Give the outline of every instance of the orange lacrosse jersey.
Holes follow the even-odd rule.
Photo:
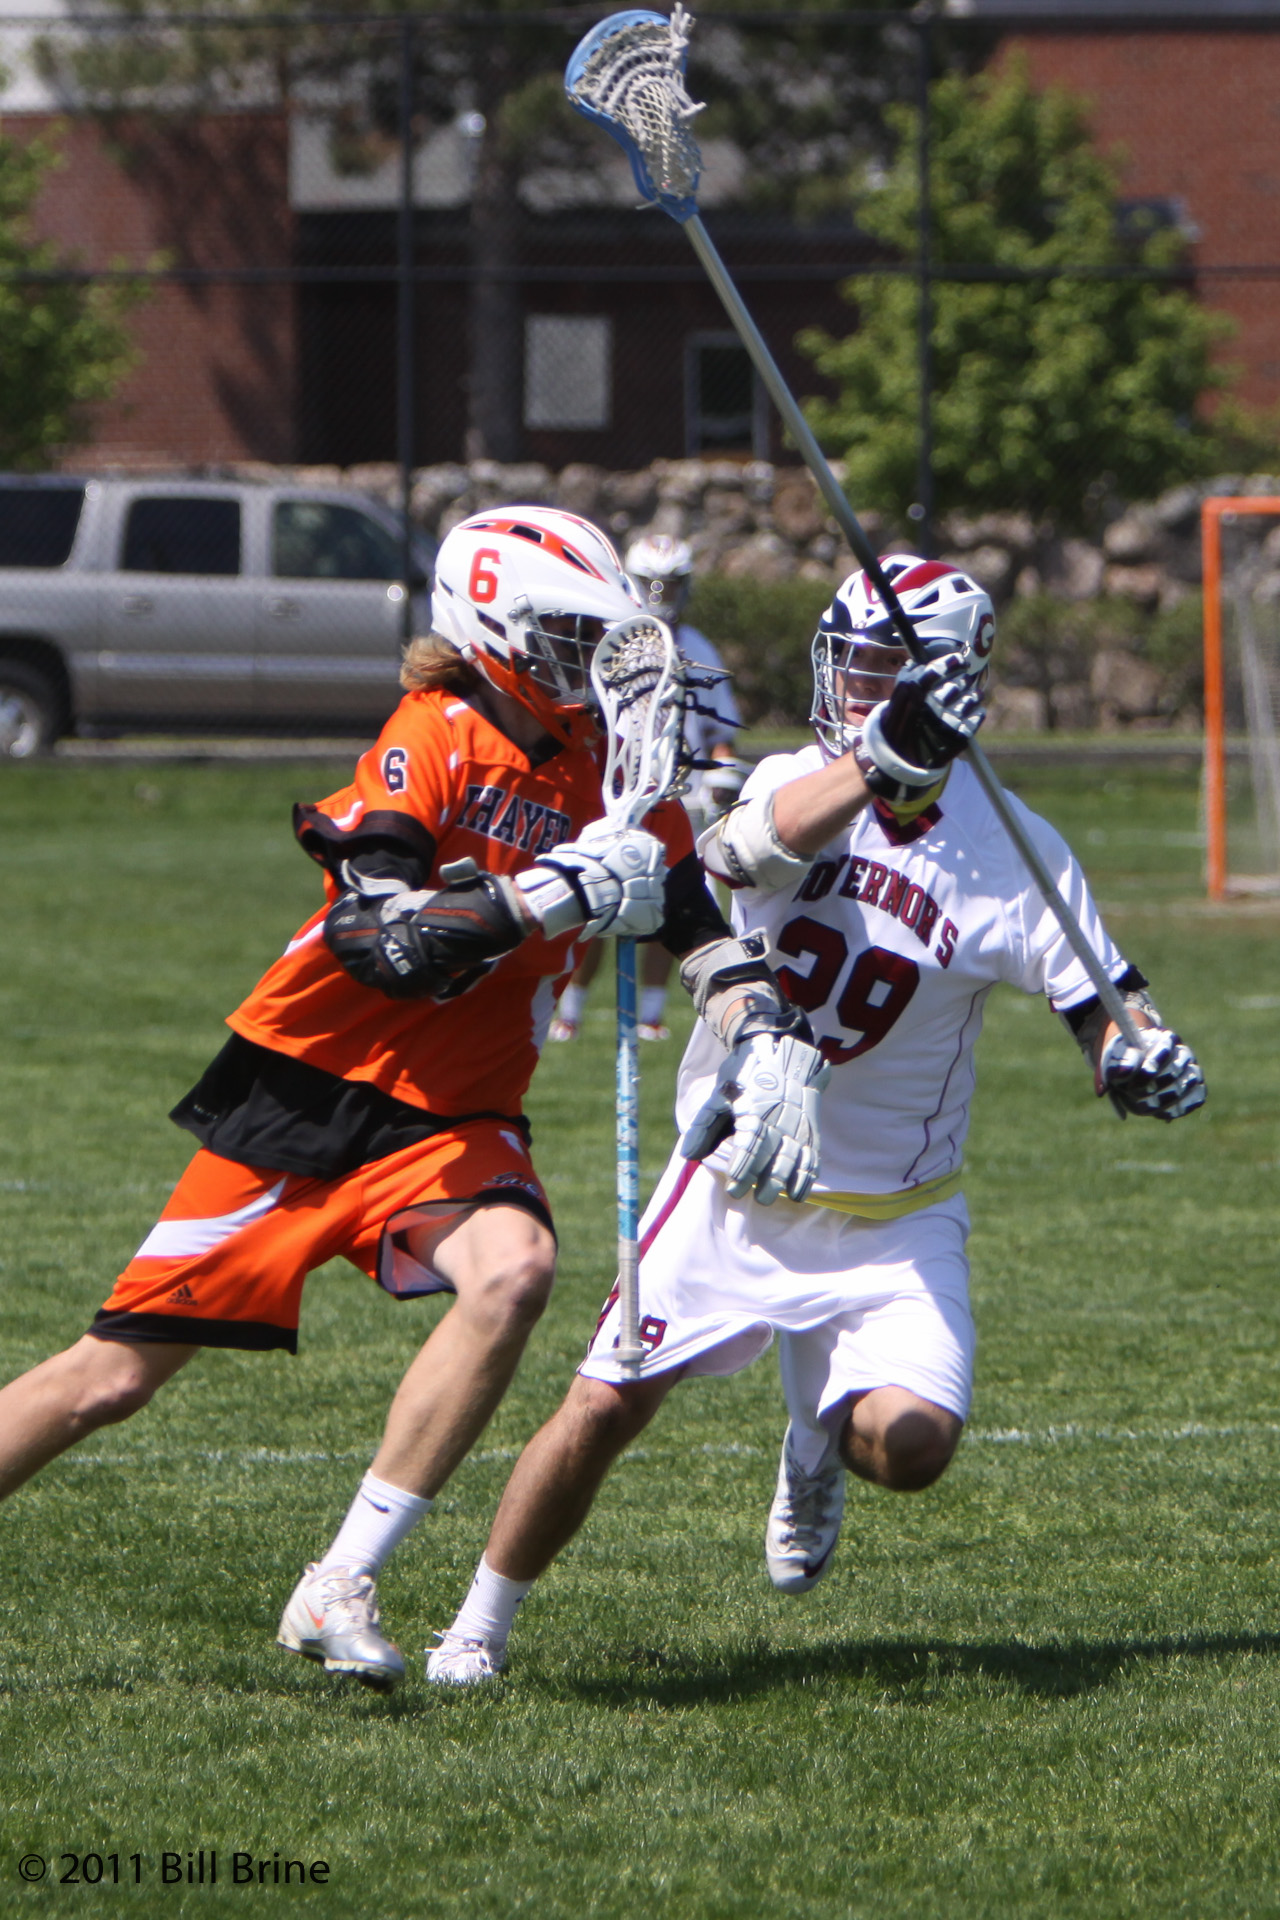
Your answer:
[[[603,814],[599,766],[588,751],[563,749],[537,765],[456,693],[434,690],[406,695],[375,745],[358,763],[353,784],[315,806],[298,809],[296,827],[303,846],[325,865],[327,899],[227,1022],[240,1036],[350,1081],[371,1083],[397,1099],[442,1116],[483,1112],[518,1115],[561,984],[574,965],[574,933],[550,940],[534,933],[468,992],[451,1001],[394,1000],[355,981],[332,954],[323,937],[325,913],[342,890],[334,875],[344,855],[378,843],[416,854],[437,887],[442,866],[469,857],[490,873],[512,876]],[[669,868],[693,854],[691,826],[678,801],[656,807],[645,824],[665,842]]]

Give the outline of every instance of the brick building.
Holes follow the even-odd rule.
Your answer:
[[[82,268],[107,270],[161,265],[191,274],[191,280],[156,284],[131,317],[139,361],[112,403],[96,410],[95,450],[114,461],[141,462],[158,457],[196,461],[293,458],[296,436],[296,302],[288,277],[293,247],[293,218],[288,197],[288,128],[279,113],[239,112],[183,120],[102,122],[39,111],[4,115],[1,131],[11,139],[52,141],[63,160],[47,175],[37,212],[37,227]]]
[[[1189,236],[1198,293],[1205,303],[1230,315],[1238,329],[1222,356],[1242,369],[1237,394],[1251,405],[1274,409],[1280,399],[1280,0],[1058,0],[954,0],[947,12],[963,17],[991,18],[1010,30],[1000,52],[1024,56],[1035,85],[1060,87],[1087,100],[1093,132],[1101,149],[1123,155],[1122,190],[1136,200],[1161,203]]]
[[[323,121],[262,109],[115,122],[60,115],[31,76],[0,96],[4,133],[17,139],[56,134],[66,163],[48,177],[38,227],[89,268],[163,264],[183,277],[159,284],[133,318],[140,359],[118,398],[97,412],[96,454],[110,460],[353,462],[394,458],[396,442],[395,146],[374,166],[342,172],[333,166]],[[1039,85],[1058,84],[1087,99],[1099,144],[1124,150],[1124,192],[1156,204],[1188,231],[1199,294],[1234,318],[1239,332],[1224,354],[1244,368],[1239,393],[1256,406],[1280,405],[1280,334],[1272,312],[1280,262],[1280,0],[1109,4],[1096,0],[953,0],[947,12],[1000,32],[996,55],[1020,51]],[[776,425],[680,232],[660,214],[638,215],[622,162],[612,190],[590,208],[536,199],[519,213],[525,323],[524,453],[556,467],[575,459],[631,467],[659,455],[721,449],[777,455]],[[454,126],[425,141],[415,161],[417,291],[415,438],[420,463],[461,458],[464,446],[468,273],[466,137]],[[836,289],[871,253],[847,219],[799,228],[734,209],[732,161],[709,142],[707,218],[787,374],[811,392],[815,378],[793,343],[805,324],[845,332],[854,319]]]

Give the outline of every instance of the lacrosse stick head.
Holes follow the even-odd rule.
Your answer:
[[[681,774],[685,688],[683,665],[671,631],[661,620],[641,613],[614,626],[599,643],[592,660],[591,677],[606,733],[607,753],[602,789],[605,816],[619,826],[636,826],[654,804],[677,789]]]
[[[637,187],[646,203],[659,205],[680,223],[697,213],[696,195],[701,165],[700,151],[689,125],[701,106],[690,99],[685,87],[685,69],[692,19],[678,2],[671,16],[640,10],[617,13],[597,25],[578,45],[565,70],[566,97],[575,109],[607,130],[628,155]]]

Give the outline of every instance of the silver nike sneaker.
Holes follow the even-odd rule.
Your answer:
[[[846,1474],[837,1456],[814,1477],[804,1472],[792,1454],[790,1424],[784,1438],[776,1490],[766,1529],[765,1550],[769,1574],[775,1588],[786,1593],[803,1593],[815,1586],[827,1570],[839,1536],[846,1492]]]
[[[403,1676],[406,1666],[398,1649],[382,1635],[374,1580],[370,1575],[342,1567],[324,1570],[315,1564],[308,1566],[282,1614],[277,1637],[279,1646],[322,1663],[326,1671],[349,1674],[371,1688],[389,1692]]]
[[[483,1637],[460,1634],[451,1629],[437,1635],[441,1645],[426,1652],[426,1679],[437,1684],[457,1686],[468,1686],[496,1678],[505,1666],[505,1648],[497,1649]]]

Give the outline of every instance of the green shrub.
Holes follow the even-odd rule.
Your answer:
[[[1007,685],[1037,688],[1045,697],[1049,714],[1053,715],[1055,694],[1068,684],[1088,682],[1094,657],[1103,651],[1134,652],[1166,676],[1169,711],[1202,702],[1202,596],[1190,595],[1176,607],[1152,614],[1123,597],[1104,597],[1093,601],[1067,602],[1039,594],[1013,600],[1001,613],[993,672]]]
[[[710,574],[696,582],[687,617],[715,643],[733,677],[733,684],[746,724],[801,725],[809,715],[811,700],[810,644],[821,613],[831,601],[833,588],[827,583],[798,577],[774,583]]]

